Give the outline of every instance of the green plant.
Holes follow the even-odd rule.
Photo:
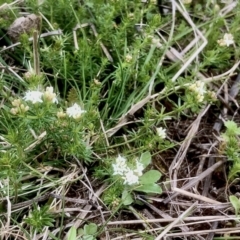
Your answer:
[[[77,230],[75,227],[71,227],[68,233],[68,240],[96,240],[97,228],[98,228],[96,224],[92,223],[88,224],[85,224],[84,227]]]
[[[148,152],[144,152],[141,156],[139,160],[133,160],[132,162],[128,162],[127,159],[119,155],[115,161],[112,165],[113,169],[113,180],[114,180],[113,184],[105,194],[104,199],[108,202],[114,207],[119,206],[120,202],[124,205],[131,205],[134,201],[132,195],[134,191],[149,193],[161,194],[162,191],[160,186],[156,182],[160,179],[161,175],[160,171],[154,170],[149,170],[144,173],[143,174],[143,170],[151,163],[151,154]],[[121,193],[121,197],[122,201],[120,201],[118,193]],[[114,175],[118,178],[115,180]],[[116,187],[113,185],[116,184]]]
[[[235,122],[231,121],[226,121],[225,124],[226,130],[224,134],[222,134],[222,138],[223,140],[222,144],[224,147],[224,151],[229,161],[231,161],[230,172],[229,170],[228,176],[231,180],[237,176],[239,174],[240,170],[240,158],[239,145],[239,141],[240,129]]]
[[[41,233],[44,227],[48,226],[49,227],[53,227],[54,225],[54,221],[55,221],[53,216],[49,211],[49,206],[47,205],[39,207],[40,206],[35,205],[33,209],[29,214],[24,220],[24,221],[32,230],[32,232]]]
[[[230,196],[229,197],[230,203],[231,203],[235,210],[235,213],[236,217],[237,217],[240,211],[240,201],[236,196],[232,195]]]

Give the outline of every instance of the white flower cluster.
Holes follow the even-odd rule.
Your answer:
[[[23,104],[21,100],[22,99],[16,99],[12,101],[12,104],[13,108],[11,108],[10,112],[14,115],[21,113],[27,112],[29,109],[29,107],[28,106]]]
[[[37,91],[30,91],[26,92],[25,97],[24,95],[23,100],[32,102],[34,104],[38,103],[42,103],[43,102],[42,98],[43,94],[42,92],[35,90]]]
[[[162,45],[160,39],[157,38],[152,35],[148,35],[147,37],[151,40],[152,45],[156,47],[157,48],[162,48]]]
[[[196,94],[196,98],[198,102],[203,102],[204,98],[204,94],[206,93],[205,87],[205,83],[201,81],[196,81],[195,83],[190,85],[189,88],[192,91]]]
[[[74,105],[68,108],[67,107],[66,114],[70,117],[71,117],[75,119],[79,119],[81,117],[82,113],[85,113],[86,111],[81,109],[81,108],[76,102]]]
[[[225,33],[223,39],[218,40],[217,43],[221,46],[227,46],[227,47],[232,44],[234,44],[234,42],[233,35],[229,33]]]
[[[75,102],[72,106],[66,109],[66,112],[64,112],[61,110],[57,113],[57,117],[60,118],[65,118],[67,116],[74,119],[79,119],[83,113],[87,112],[86,111],[81,109],[81,107],[76,103]]]
[[[43,98],[50,102],[54,103],[58,103],[58,101],[56,97],[56,93],[53,92],[53,87],[47,87],[45,92],[43,94]]]
[[[165,139],[166,137],[166,129],[165,129],[161,127],[157,128],[156,127],[157,134],[161,139]]]
[[[21,100],[28,101],[34,104],[39,103],[43,103],[44,99],[46,102],[57,103],[58,103],[57,96],[56,98],[56,93],[53,92],[53,87],[49,86],[51,87],[47,87],[45,91],[34,90],[30,90],[26,92],[24,97],[21,99],[16,99],[12,101],[13,108],[11,108],[10,112],[14,115],[21,113],[23,113],[29,110],[29,106],[25,105],[27,103],[25,103]]]
[[[30,90],[26,92],[24,98],[23,96],[23,100],[32,102],[34,104],[39,103],[43,103],[43,101],[54,103],[58,103],[58,101],[56,95],[53,90],[53,87],[47,87],[45,91],[34,90]],[[63,118],[67,116],[71,117],[69,118],[79,119],[83,113],[87,112],[86,111],[81,109],[81,107],[76,103],[75,102],[72,106],[67,108],[65,113],[62,110],[57,113],[57,117],[59,118]],[[16,110],[15,107],[12,111],[13,114],[16,114]],[[29,109],[23,109],[26,111]]]
[[[128,54],[125,56],[125,60],[128,64],[129,63],[131,62],[133,58],[132,55]]]
[[[142,172],[144,169],[144,168],[143,164],[137,161],[136,160],[136,165],[134,170],[130,169],[127,165],[127,159],[119,155],[116,159],[116,163],[112,165],[114,171],[113,175],[120,175],[124,181],[124,184],[130,185],[134,185],[139,183],[139,177],[142,176]]]
[[[47,87],[45,91],[46,92],[44,92],[37,90],[31,90],[27,91],[24,97],[23,96],[23,100],[32,102],[34,104],[38,103],[42,103],[44,99],[49,102],[56,103],[58,103],[57,96],[56,98],[56,93],[53,92],[53,87]]]

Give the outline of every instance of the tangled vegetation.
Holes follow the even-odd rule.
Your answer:
[[[239,239],[239,175],[240,169],[239,146],[239,86],[240,78],[238,74],[239,58],[240,21],[238,1],[192,1],[180,0],[176,1],[96,0],[81,1],[75,0],[30,0],[0,1],[0,54],[1,82],[0,137],[0,239],[82,239],[86,240],[107,239]]]

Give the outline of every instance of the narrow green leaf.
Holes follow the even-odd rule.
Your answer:
[[[229,199],[231,203],[235,210],[235,214],[237,215],[239,211],[240,207],[240,201],[236,196],[232,195],[228,197],[230,198]]]
[[[161,194],[162,192],[162,190],[160,186],[154,183],[150,184],[145,184],[136,188],[135,191],[139,191],[147,193],[152,193]]]
[[[159,171],[155,170],[151,170],[147,172],[142,175],[139,179],[140,179],[140,183],[143,184],[149,184],[157,182],[160,178],[161,177],[161,173]]]
[[[68,238],[66,239],[71,240],[76,240],[77,235],[77,231],[75,227],[72,226],[69,231],[68,234]]]
[[[140,164],[141,162],[144,166],[144,168],[150,164],[151,162],[151,155],[149,151],[146,152],[145,152],[141,155],[140,160]]]

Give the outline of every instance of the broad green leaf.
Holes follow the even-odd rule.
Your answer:
[[[97,225],[93,223],[91,223],[89,224],[84,226],[84,235],[94,235],[97,231]]]
[[[159,171],[155,170],[151,170],[147,172],[142,175],[139,179],[140,179],[140,183],[144,185],[145,184],[149,184],[157,182],[160,178],[161,177],[161,173]]]
[[[139,162],[143,164],[144,166],[144,168],[148,166],[151,162],[151,155],[149,151],[145,152],[141,155],[140,160]]]
[[[66,239],[71,240],[76,240],[77,238],[77,232],[76,228],[72,226],[69,231],[68,234],[68,238]]]
[[[235,210],[235,214],[237,215],[239,211],[240,207],[240,201],[236,196],[232,195],[228,197],[230,198],[229,199],[231,203]]]
[[[123,191],[122,196],[122,200],[124,205],[130,205],[133,201],[133,199],[131,195],[128,191]]]
[[[135,187],[135,191],[139,191],[147,193],[154,193],[161,194],[162,192],[162,190],[160,186],[154,183],[150,184],[145,184],[136,188]]]

